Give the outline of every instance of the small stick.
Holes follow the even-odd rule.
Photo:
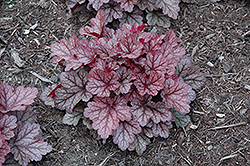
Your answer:
[[[110,158],[111,157],[118,151],[115,151],[115,152],[108,154],[108,156],[97,166],[103,166]]]
[[[232,127],[243,125],[247,124],[245,123],[247,122],[240,122],[242,123],[232,124],[233,125],[220,126],[208,129],[208,130],[212,130],[223,129],[227,128]]]

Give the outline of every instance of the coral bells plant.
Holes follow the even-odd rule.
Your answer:
[[[38,91],[36,88],[25,88],[21,86],[13,89],[12,87],[6,84],[2,83],[0,86],[0,166],[2,166],[5,161],[5,156],[10,152],[14,155],[14,159],[18,161],[20,165],[27,165],[31,160],[40,161],[43,155],[49,153],[52,149],[52,147],[42,140],[44,139],[39,136],[40,132],[40,126],[34,122],[37,116],[32,112],[32,108],[25,106],[32,104],[37,95]]]
[[[177,19],[178,13],[180,10],[179,6],[180,0],[87,0],[66,0],[66,3],[70,12],[79,11],[79,10],[86,11],[97,11],[100,9],[104,10],[106,14],[106,19],[105,24],[109,23],[114,21],[112,20],[119,20],[120,24],[127,23],[131,24],[135,23],[142,24],[143,19],[145,19],[149,25],[156,25],[166,27],[170,27],[170,19]],[[83,17],[88,18],[90,12],[85,12]],[[143,12],[146,12],[145,18],[143,18]]]
[[[169,136],[169,130],[172,126],[172,121],[180,121],[179,117],[185,117],[184,115],[189,112],[190,106],[190,102],[195,99],[195,93],[192,89],[198,89],[203,83],[204,77],[199,68],[191,63],[191,60],[185,56],[185,49],[179,46],[179,40],[171,29],[164,35],[158,35],[152,32],[144,32],[145,24],[141,25],[135,24],[134,25],[124,24],[121,29],[113,30],[105,27],[105,11],[99,10],[95,18],[90,20],[90,26],[83,27],[79,30],[81,35],[90,37],[90,39],[79,40],[75,34],[69,40],[63,39],[58,43],[51,44],[51,55],[54,57],[53,62],[65,65],[65,71],[60,74],[60,84],[49,87],[45,89],[41,96],[47,105],[51,105],[67,112],[62,121],[67,124],[77,125],[80,118],[90,128],[97,130],[98,135],[104,140],[113,135],[113,142],[117,144],[121,150],[135,150],[140,154],[146,149],[146,145],[150,142],[149,138],[160,136],[166,138]]]

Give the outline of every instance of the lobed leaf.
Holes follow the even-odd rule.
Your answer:
[[[171,112],[169,110],[165,105],[163,102],[158,102],[156,103],[151,101],[151,96],[146,95],[144,99],[145,100],[139,101],[141,100],[137,100],[133,102],[131,102],[132,107],[131,108],[131,113],[133,114],[133,118],[140,123],[141,126],[145,126],[149,121],[151,119],[154,123],[158,123],[161,121],[163,122],[170,121],[172,118]]]
[[[138,99],[139,100],[143,100],[143,96],[140,95],[136,87],[132,84],[128,93],[126,95],[125,93],[125,98],[129,101],[134,101]]]
[[[80,70],[65,72],[61,73],[60,77],[62,88],[57,89],[55,93],[56,97],[54,99],[56,107],[62,110],[66,110],[68,113],[72,113],[74,108],[78,102],[82,100],[87,102],[93,96],[86,89],[87,80],[88,76],[88,72],[84,69],[78,69]]]
[[[15,135],[14,139],[11,140],[11,152],[14,156],[14,159],[18,161],[20,165],[26,165],[31,161],[36,160],[34,161],[39,161],[42,159],[42,155],[44,155],[52,151],[52,147],[45,142],[39,137],[38,136],[40,128],[40,126],[39,125],[34,123],[32,124],[28,122],[24,124],[22,123],[21,122],[18,126],[15,131]]]
[[[115,92],[118,96],[120,93],[124,94],[128,93],[130,89],[132,84],[131,79],[133,72],[129,69],[124,68],[126,67],[122,67],[117,70],[116,71],[117,74],[119,78],[118,81],[120,83],[120,87],[119,85],[118,90],[117,88]]]
[[[189,107],[190,101],[187,96],[188,92],[189,86],[186,84],[179,81],[179,79],[175,79],[169,78],[165,81],[164,86],[164,88],[161,93],[161,98],[162,96],[163,100],[168,108],[173,108],[178,111],[185,113],[188,113],[189,111],[190,105]]]
[[[125,11],[129,12],[132,12],[135,4],[137,4],[137,0],[114,0],[119,3],[120,3],[121,9],[122,7]]]
[[[172,127],[172,123],[169,121],[165,121],[167,122],[163,122],[155,123],[151,122],[146,126],[149,127],[152,129],[152,132],[154,136],[155,137],[162,136],[160,137],[166,138],[168,137],[170,133],[169,129],[173,128]]]
[[[101,8],[106,13],[106,17],[105,24],[109,23],[107,22],[112,22],[114,18],[115,19],[120,19],[123,15],[123,11],[121,7],[116,2],[112,1],[108,3],[103,5]]]
[[[25,110],[23,111],[16,111],[12,114],[16,116],[18,122],[27,123],[25,122],[34,123],[36,120],[37,116],[34,112],[32,107],[31,106],[27,106]]]
[[[114,130],[119,126],[119,122],[125,120],[129,121],[131,119],[130,108],[131,107],[127,106],[127,101],[123,98],[117,96],[114,98],[107,97],[103,98],[95,96],[93,102],[89,102],[87,107],[84,112],[84,116],[90,118],[93,122],[92,127],[96,130],[98,130],[98,134],[104,139],[108,138],[112,133],[112,130]]]
[[[171,109],[171,111],[173,111],[175,119],[175,123],[177,127],[186,127],[188,124],[189,122],[190,124],[191,120],[190,116],[185,113],[180,112],[175,110],[176,109]]]
[[[148,12],[146,16],[147,21],[148,25],[157,25],[161,27],[167,28],[170,27],[170,18],[162,13],[163,12],[157,11],[150,11],[152,12]]]
[[[89,6],[91,3],[93,7],[97,12],[99,10],[101,6],[105,3],[108,3],[110,1],[108,0],[89,0]]]
[[[135,9],[131,12],[125,12],[122,17],[122,18],[119,19],[120,23],[120,27],[121,26],[125,23],[127,23],[133,25],[135,23],[139,23],[137,24],[142,25],[143,23],[143,16],[142,18],[143,12],[137,8],[133,8]]]
[[[167,33],[164,40],[166,40],[164,41],[168,43],[166,44],[170,44],[173,50],[174,56],[175,58],[179,63],[180,59],[181,58],[185,55],[185,50],[184,48],[179,46],[179,40],[176,36],[173,30],[171,28]]]
[[[75,55],[69,59],[66,66],[65,71],[69,71],[72,69],[76,70],[82,66],[89,64],[94,61],[94,60],[96,57],[96,52],[97,50],[95,46],[96,46],[96,41],[97,40],[93,39],[89,41],[86,39],[79,41],[79,42],[78,46],[75,47],[70,51]]]
[[[79,40],[75,34],[73,34],[73,35],[69,40],[65,39],[60,40],[60,43],[56,42],[56,43],[51,44],[51,56],[55,56],[54,57],[52,61],[53,63],[57,63],[63,61],[67,61],[74,56],[72,52],[72,49],[76,47],[78,44]]]
[[[93,68],[89,73],[88,75],[89,81],[87,84],[86,89],[93,94],[97,94],[97,96],[102,97],[109,97],[109,96],[111,92],[109,91],[113,91],[117,89],[120,85],[118,81],[119,77],[117,75],[114,71],[109,72],[106,72],[97,68]]]
[[[145,11],[143,10],[148,9],[150,11],[157,10],[157,7],[155,5],[155,0],[138,0],[138,2],[137,6],[138,6],[140,10]]]
[[[2,141],[4,140],[0,138],[0,143],[1,141],[0,146],[0,166],[2,166],[2,165],[5,161],[5,157],[10,151],[10,146],[9,146],[7,141]],[[0,135],[1,137],[1,132]]]
[[[136,150],[136,151],[138,155],[142,155],[142,153],[146,150],[146,146],[152,142],[150,140],[145,134],[141,133],[136,135],[135,134],[134,142],[130,144],[128,150],[133,151],[131,150]]]
[[[125,150],[130,146],[128,145],[134,141],[135,134],[137,134],[141,132],[141,128],[139,123],[137,121],[131,120],[129,122],[125,121],[121,122],[120,123],[117,129],[115,130],[114,131],[112,135],[113,135],[113,142],[118,145],[121,150]]]
[[[177,19],[178,13],[180,11],[179,4],[180,0],[156,0],[156,6],[161,9],[162,9],[162,12],[166,15],[167,15],[172,18],[175,19]]]
[[[82,118],[83,114],[83,112],[74,111],[74,112],[70,114],[68,113],[65,114],[62,120],[62,123],[70,125],[72,125],[76,126],[81,118]]]
[[[16,129],[17,123],[16,125],[17,118],[14,116],[5,114],[2,118],[1,116],[0,123],[0,134],[1,132],[0,137],[4,138],[2,139],[5,140],[10,140],[10,138],[14,137],[14,131],[12,131],[15,127]],[[1,138],[0,141],[1,143]]]
[[[185,57],[181,59],[181,60],[178,64],[176,68],[176,70],[175,75],[180,76],[184,81],[186,83],[192,87],[194,89],[198,89],[205,83],[205,79],[204,74],[200,72],[200,70],[199,66],[195,65],[193,65],[191,61],[188,57]]]
[[[79,32],[82,35],[88,35],[98,37],[98,38],[103,36],[103,31],[105,23],[105,15],[106,15],[104,11],[100,9],[97,13],[95,18],[90,19],[90,26],[86,26],[81,28]],[[110,0],[92,0],[89,2],[90,4],[94,3],[93,6],[94,7],[98,8],[100,4],[104,3],[104,2],[106,3]]]
[[[68,113],[72,113],[74,108],[78,102],[82,100],[86,102],[89,101],[92,96],[91,93],[86,90],[86,88],[88,73],[85,69],[78,69],[80,70],[65,72],[61,73],[60,77],[62,88],[57,89],[55,93],[56,95],[55,99],[54,99],[56,107],[62,110],[66,110]]]
[[[31,88],[29,87],[25,88],[21,86],[18,87],[13,90],[11,86],[8,85],[3,83],[4,84],[0,84],[0,112],[2,113],[6,113],[10,111],[21,110],[25,110],[26,106],[24,105],[29,105],[33,103],[38,93],[38,90],[35,88]]]
[[[136,82],[135,80],[134,84],[138,90],[140,95],[145,95],[146,93],[150,95],[156,96],[159,90],[163,89],[164,85],[163,86],[164,81],[164,77],[163,74],[154,72],[155,73],[151,72],[153,73],[150,73],[149,78],[147,78],[145,73],[141,74],[138,74],[137,77]]]

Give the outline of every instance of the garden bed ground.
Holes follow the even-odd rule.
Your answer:
[[[192,121],[184,130],[174,127],[171,131],[171,135],[168,139],[158,138],[154,139],[145,152],[140,157],[134,152],[122,151],[109,139],[104,142],[96,139],[86,127],[80,123],[75,127],[62,124],[62,118],[65,112],[46,106],[38,97],[33,105],[34,110],[38,115],[37,121],[41,126],[45,139],[53,148],[52,152],[43,157],[42,161],[29,163],[30,165],[49,166],[110,165],[119,166],[175,165],[183,166],[188,165],[223,165],[227,166],[234,165],[250,165],[250,33],[250,1],[223,0],[217,3],[212,3],[207,0],[197,0],[192,4],[180,3],[181,10],[178,19],[173,21],[171,27],[177,35],[183,42],[182,46],[186,48],[187,54],[191,56],[196,64],[200,66],[207,80],[204,86],[198,91],[196,100],[192,102],[190,114]],[[60,66],[51,63],[50,48],[51,44],[63,38],[68,38],[74,34],[79,34],[78,30],[83,24],[77,16],[69,18],[64,0],[1,0],[0,5],[0,41],[1,45],[0,52],[0,82],[9,84],[15,87],[21,85],[27,87],[37,87],[40,95],[44,88],[58,81],[57,74],[61,72]],[[13,59],[14,54],[18,54],[21,60]],[[39,76],[49,79],[41,80]]]

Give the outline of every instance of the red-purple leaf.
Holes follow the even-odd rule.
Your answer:
[[[125,98],[129,101],[134,101],[138,99],[138,100],[142,100],[143,98],[144,97],[140,95],[137,89],[134,85],[131,85],[131,87],[129,91],[125,96]]]
[[[204,84],[205,80],[204,74],[200,72],[200,70],[199,66],[195,65],[192,64],[191,60],[187,57],[183,58],[182,58],[180,62],[178,64],[176,68],[176,70],[175,74],[180,77],[183,78],[184,82],[188,84],[194,89],[198,89]]]
[[[139,10],[145,11],[143,10],[148,9],[150,11],[157,10],[157,7],[155,5],[155,0],[138,0],[138,4],[136,5],[141,9]]]
[[[118,81],[119,77],[117,75],[114,71],[108,72],[110,71],[106,72],[104,71],[99,69],[93,68],[89,73],[88,75],[89,81],[87,84],[86,89],[93,94],[97,94],[97,96],[102,97],[109,97],[110,93],[110,91],[113,91],[120,86],[120,83]]]
[[[86,70],[84,69],[80,69],[76,71],[64,72],[60,75],[61,84],[63,87],[56,90],[55,95],[56,93],[55,102],[56,107],[62,110],[64,110],[65,109],[68,113],[72,113],[74,108],[78,102],[82,100],[83,101],[87,102],[92,96],[86,89],[87,80],[88,74]]]
[[[24,105],[29,105],[33,103],[38,93],[38,90],[35,88],[29,88],[31,87],[25,88],[21,86],[18,87],[13,90],[11,86],[8,85],[3,83],[4,84],[0,84],[0,112],[2,113],[6,113],[10,111],[21,110],[25,110],[26,106]]]
[[[106,15],[104,11],[103,10],[99,10],[97,13],[96,17],[91,19],[90,22],[90,26],[82,27],[79,32],[82,35],[89,35],[93,36],[98,37],[98,38],[103,36],[103,32],[105,21],[105,15]],[[91,1],[95,3],[92,5],[98,4],[95,2],[97,2],[99,1],[93,0]],[[110,0],[106,0],[107,2]],[[101,1],[103,0],[99,0]]]
[[[132,74],[133,72],[129,69],[124,68],[126,67],[121,67],[120,69],[116,70],[116,72],[119,78],[119,80],[118,80],[120,84],[119,88],[115,91],[117,95],[121,93],[124,94],[128,93],[130,89],[132,84],[131,79]]]
[[[57,63],[64,60],[67,62],[69,59],[73,57],[72,49],[78,45],[79,40],[75,34],[73,34],[73,36],[68,40],[64,39],[60,40],[60,43],[56,42],[56,43],[51,44],[51,56],[55,56],[54,57],[52,61],[53,63]]]
[[[101,6],[105,3],[108,3],[110,1],[108,0],[89,0],[89,6],[91,3],[93,7],[97,12],[99,10]]]
[[[122,7],[125,11],[129,12],[132,12],[135,4],[137,4],[137,0],[114,0],[119,3],[120,3],[121,9]]]
[[[125,120],[129,121],[131,119],[130,108],[131,107],[127,106],[127,101],[121,97],[117,96],[115,98],[105,97],[107,98],[102,98],[95,96],[93,102],[89,102],[87,107],[84,112],[84,116],[90,118],[93,122],[92,127],[96,130],[98,130],[98,134],[104,139],[108,138],[111,134],[113,129],[114,130],[119,126],[119,122]]]
[[[184,48],[179,46],[179,43],[178,39],[175,34],[173,30],[171,28],[167,33],[165,38],[164,39],[166,43],[171,45],[172,47],[175,59],[179,62],[180,61],[180,57],[181,59],[185,54],[185,50]]]
[[[171,46],[166,48],[164,47],[161,48],[161,51],[152,51],[148,53],[146,57],[147,59],[145,69],[146,67],[146,72],[147,74],[154,73],[160,73],[164,74],[173,75],[175,71],[175,68],[178,62],[176,60],[173,56],[172,50]]]
[[[71,52],[75,55],[69,59],[66,66],[65,71],[69,71],[69,70],[73,69],[75,70],[84,65],[86,65],[90,63],[95,60],[97,48],[95,48],[96,44],[96,40],[94,39],[93,39],[89,41],[87,39],[79,41],[79,45],[72,49]]]
[[[123,11],[121,7],[115,2],[112,1],[107,4],[105,4],[100,8],[103,9],[106,14],[106,17],[105,24],[109,23],[107,22],[112,22],[114,18],[115,19],[120,19],[123,15]]]
[[[16,129],[17,123],[16,125],[17,118],[14,116],[5,114],[0,120],[0,129],[1,135],[4,140],[10,140],[10,137],[11,139],[14,135],[14,131],[12,131],[15,127]]]
[[[146,126],[152,129],[152,132],[154,136],[155,137],[162,136],[160,137],[166,138],[168,137],[170,133],[169,130],[170,129],[172,128],[172,125],[170,121],[165,121],[167,122],[163,122],[155,123],[151,122]]]
[[[137,58],[141,55],[142,55],[143,44],[139,41],[137,35],[134,35],[133,33],[129,35],[127,35],[119,39],[120,53],[123,58],[131,58],[129,59]]]
[[[150,139],[143,133],[142,133],[135,135],[134,140],[134,142],[130,144],[128,150],[133,151],[131,150],[136,150],[137,154],[140,155],[146,150],[146,146],[151,143]]]
[[[158,102],[156,103],[150,100],[153,98],[147,95],[146,95],[144,99],[145,100],[139,101],[141,100],[136,100],[135,102],[131,102],[132,107],[131,110],[132,113],[135,120],[139,122],[141,126],[145,126],[149,121],[149,119],[152,119],[154,123],[158,123],[161,121],[166,122],[164,121],[169,121],[172,119],[172,115],[168,108],[167,108],[163,102]]]
[[[189,86],[185,83],[180,82],[179,79],[175,79],[169,78],[165,81],[164,86],[164,88],[161,93],[161,98],[162,96],[163,100],[168,108],[173,108],[178,111],[185,113],[187,113],[191,110],[189,110],[190,106],[189,107],[190,101],[187,96],[188,92]]]
[[[7,141],[2,141],[4,140],[0,138],[0,162],[0,166],[2,166],[2,165],[5,161],[5,157],[10,151],[10,146],[9,146]],[[0,137],[1,137],[1,131],[0,133]]]
[[[132,121],[127,122],[127,121],[120,122],[120,123],[117,129],[115,130],[114,131],[112,135],[113,135],[113,142],[118,145],[121,150],[125,150],[130,146],[128,145],[134,141],[135,134],[137,134],[141,132],[141,128],[139,123],[136,121],[130,120]]]
[[[156,6],[161,9],[162,9],[163,13],[174,19],[177,19],[178,13],[180,11],[179,4],[180,0],[156,0]]]
[[[147,76],[144,72],[143,74],[138,74],[137,77],[136,82],[135,80],[134,84],[138,90],[140,95],[145,95],[146,93],[150,95],[156,96],[159,90],[163,89],[164,85],[163,86],[164,80],[164,75],[161,73],[151,72],[148,79]]]
[[[15,131],[15,136],[11,141],[11,152],[13,153],[15,161],[16,160],[18,160],[20,165],[26,165],[31,161],[36,160],[34,161],[39,161],[42,159],[42,155],[44,155],[52,151],[52,147],[45,142],[44,142],[42,138],[38,137],[39,133],[40,127],[39,125],[34,123],[30,124],[29,122],[24,124],[22,123],[19,124]]]
[[[160,43],[161,45],[166,35],[151,35],[150,40],[149,38],[148,42],[145,42],[144,45],[145,50],[148,52],[156,50],[159,50],[161,48]]]

